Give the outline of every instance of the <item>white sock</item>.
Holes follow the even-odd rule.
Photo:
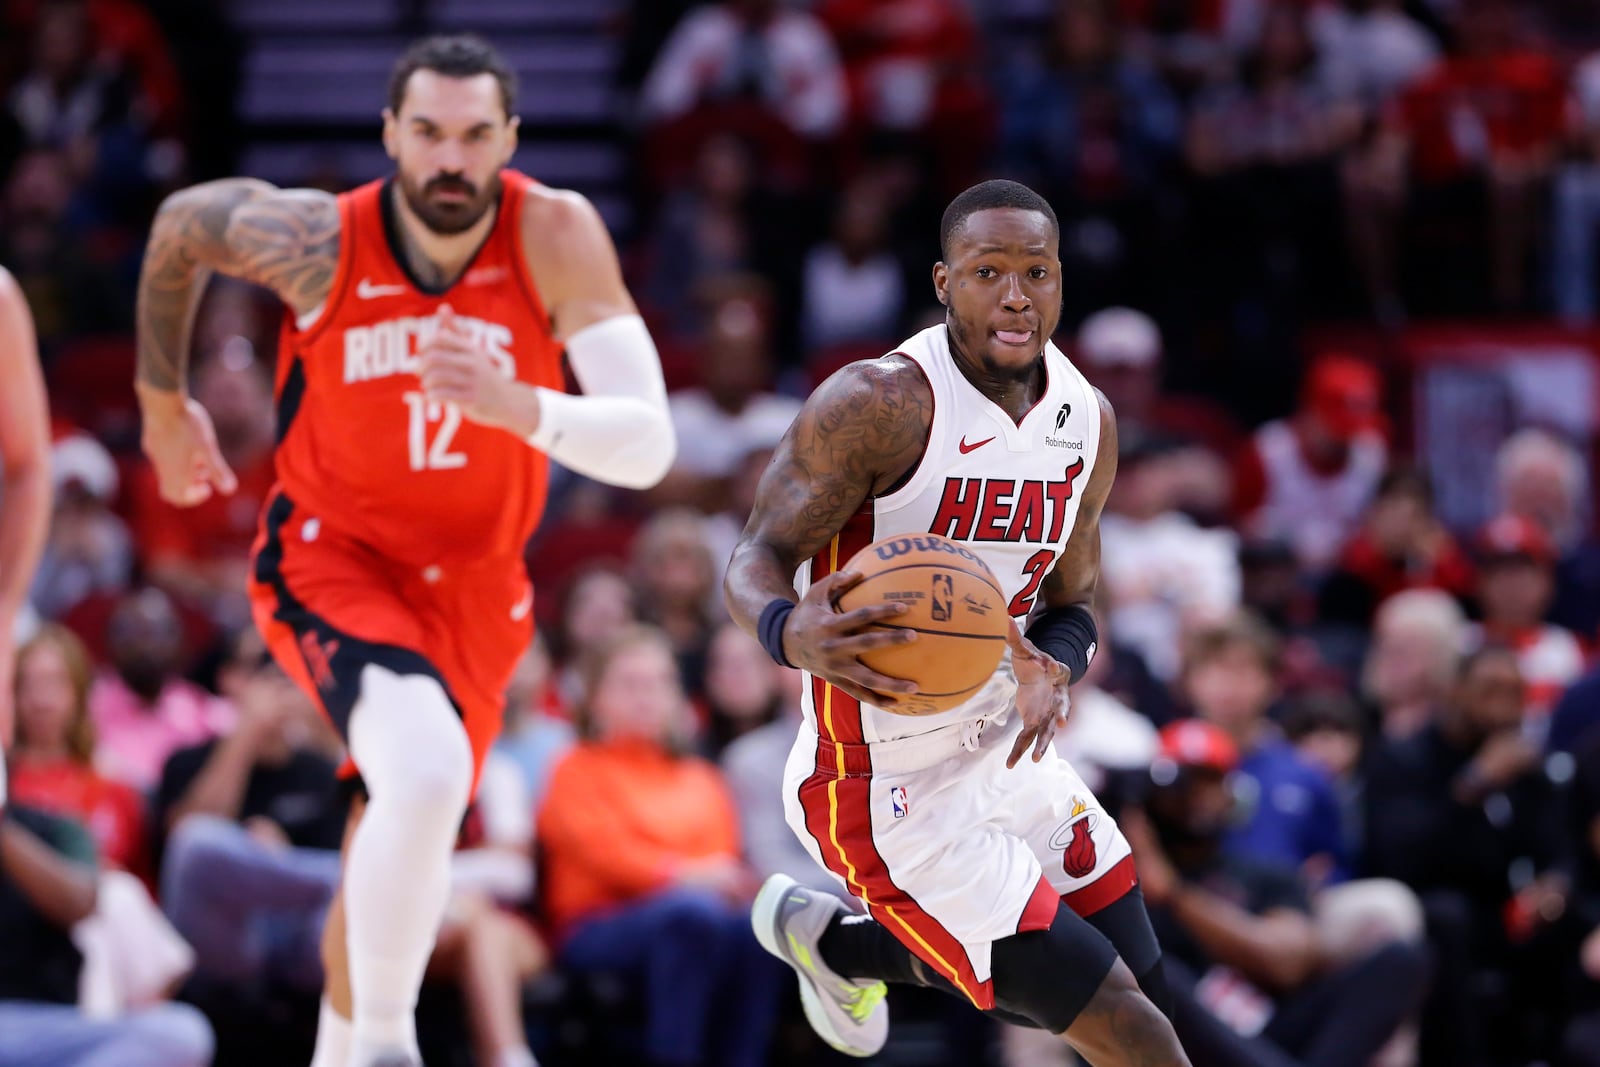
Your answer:
[[[530,1049],[525,1046],[520,1048],[502,1051],[497,1058],[493,1067],[538,1067],[538,1064]]]
[[[370,799],[349,847],[344,885],[353,1008],[352,1067],[366,1067],[370,1060],[398,1053],[420,1061],[415,1032],[414,1012],[424,973],[449,898],[450,858],[469,797],[473,759],[465,729],[440,684],[422,675],[400,675],[370,664],[362,671],[361,695],[352,711],[349,730],[350,750],[367,786]]]
[[[352,1024],[335,1010],[328,999],[324,996],[320,1006],[315,1049],[310,1067],[350,1067]]]

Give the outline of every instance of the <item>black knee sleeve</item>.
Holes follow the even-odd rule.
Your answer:
[[[1055,1035],[1065,1031],[1092,999],[1118,959],[1117,950],[1101,932],[1062,903],[1049,929],[1015,934],[992,943],[991,968],[996,1010],[1008,1017],[1022,1016]]]
[[[1087,917],[1087,921],[1110,941],[1136,978],[1141,991],[1167,1016],[1171,1017],[1171,996],[1162,966],[1161,950],[1146,910],[1141,891],[1136,887],[1099,911]]]

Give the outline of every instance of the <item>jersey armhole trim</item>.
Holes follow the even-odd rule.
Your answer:
[[[916,462],[885,491],[869,501],[884,510],[891,511],[903,506],[919,492],[928,478],[928,455],[935,443],[935,435],[938,425],[937,391],[928,370],[921,362],[904,350],[895,350],[884,356],[901,356],[911,363],[922,376],[929,387],[931,411],[928,427],[921,453]]]
[[[1090,464],[1092,476],[1092,467],[1100,460],[1099,449],[1102,438],[1105,413],[1101,406],[1101,395],[1083,373],[1072,367],[1081,386],[1086,395],[1086,401],[1092,414],[1093,426],[1093,438],[1095,451]]]
[[[334,278],[327,297],[318,308],[306,314],[306,325],[301,326],[299,316],[295,320],[298,345],[303,346],[314,342],[331,321],[336,319],[347,289],[356,252],[358,237],[355,222],[357,213],[354,209],[355,193],[337,197],[340,219],[339,252]]]
[[[529,191],[535,183],[533,179],[509,170],[502,172],[502,181],[508,192],[514,190],[513,210],[508,212],[512,250],[513,270],[526,297],[543,325],[544,332],[554,339],[555,335],[551,316],[540,294],[527,259],[523,244],[522,214],[528,200]]]

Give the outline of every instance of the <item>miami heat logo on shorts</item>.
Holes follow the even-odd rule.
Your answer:
[[[1063,849],[1063,868],[1068,875],[1074,878],[1084,878],[1092,874],[1097,864],[1096,845],[1092,835],[1098,824],[1098,812],[1088,810],[1084,800],[1075,794],[1069,819],[1054,831],[1049,842],[1051,849]]]

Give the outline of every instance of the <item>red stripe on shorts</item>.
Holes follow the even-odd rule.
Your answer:
[[[851,892],[866,904],[871,915],[934,971],[953,983],[977,1007],[986,1011],[994,1006],[992,981],[979,982],[963,944],[894,883],[874,842],[871,827],[871,774],[843,770],[844,755],[842,746],[825,742],[819,745],[818,769],[800,786],[799,798],[805,813],[806,827],[818,844],[827,868],[845,880]],[[845,695],[835,690],[831,695],[835,702]]]
[[[1131,854],[1115,864],[1092,883],[1062,895],[1061,899],[1081,917],[1087,917],[1110,905],[1133,889],[1137,882],[1137,875],[1134,861]]]

